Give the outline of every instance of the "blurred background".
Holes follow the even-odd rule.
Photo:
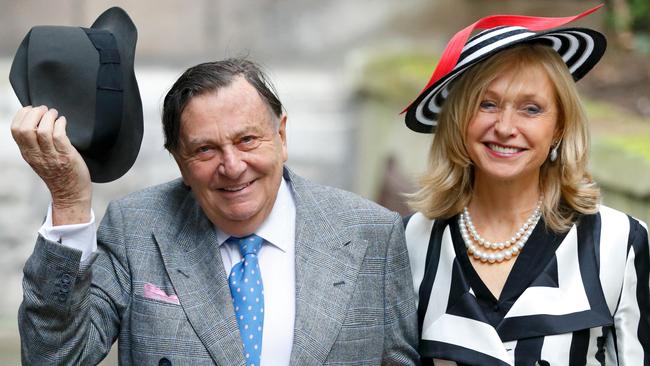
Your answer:
[[[7,80],[14,51],[33,25],[89,26],[100,13],[111,6],[121,6],[129,13],[139,30],[136,60],[136,72],[144,106],[145,134],[138,159],[132,170],[117,181],[94,186],[94,211],[100,219],[108,201],[145,186],[160,183],[179,176],[174,162],[162,147],[160,116],[162,98],[175,79],[189,66],[205,61],[245,55],[265,66],[288,112],[289,167],[317,181],[353,191],[404,214],[409,213],[400,194],[414,190],[418,175],[423,172],[431,136],[412,133],[405,126],[399,113],[417,94],[429,78],[448,39],[459,29],[486,15],[501,13],[543,16],[570,16],[603,2],[586,0],[241,0],[200,0],[183,2],[170,0],[95,1],[71,0],[0,0],[0,163],[0,294],[0,365],[20,364],[16,314],[22,296],[21,269],[31,250],[49,200],[46,189],[22,159],[9,133],[9,124],[19,104]],[[591,122],[592,132],[592,170],[604,193],[604,203],[650,221],[650,0],[605,0],[606,8],[575,24],[599,29],[608,35],[609,48],[603,61],[579,84]],[[117,365],[113,353],[103,364]]]

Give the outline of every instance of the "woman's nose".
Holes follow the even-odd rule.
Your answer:
[[[511,136],[516,132],[515,120],[516,116],[515,111],[510,107],[504,107],[497,115],[497,119],[494,125],[495,132],[500,136],[504,137]]]

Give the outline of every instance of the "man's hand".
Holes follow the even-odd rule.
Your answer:
[[[92,189],[89,171],[82,157],[72,145],[65,132],[66,120],[64,116],[58,117],[58,111],[43,106],[37,107],[26,106],[17,112],[11,124],[11,133],[19,148],[23,158],[41,178],[49,189],[52,199],[52,222],[54,226],[69,224],[90,222],[90,216]]]

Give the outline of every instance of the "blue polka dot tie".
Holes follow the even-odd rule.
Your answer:
[[[243,259],[233,267],[229,276],[229,284],[244,350],[244,355],[248,366],[259,366],[262,346],[262,337],[264,314],[264,299],[263,286],[257,254],[262,246],[263,238],[253,234],[242,238],[230,237],[227,241],[237,244]]]

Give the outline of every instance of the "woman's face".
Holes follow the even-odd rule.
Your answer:
[[[558,110],[554,89],[548,76],[541,67],[526,67],[523,72],[506,68],[488,87],[476,114],[469,122],[466,139],[470,157],[474,164],[476,180],[487,179],[503,182],[511,182],[522,180],[538,181],[540,167],[546,160],[558,126]]]

